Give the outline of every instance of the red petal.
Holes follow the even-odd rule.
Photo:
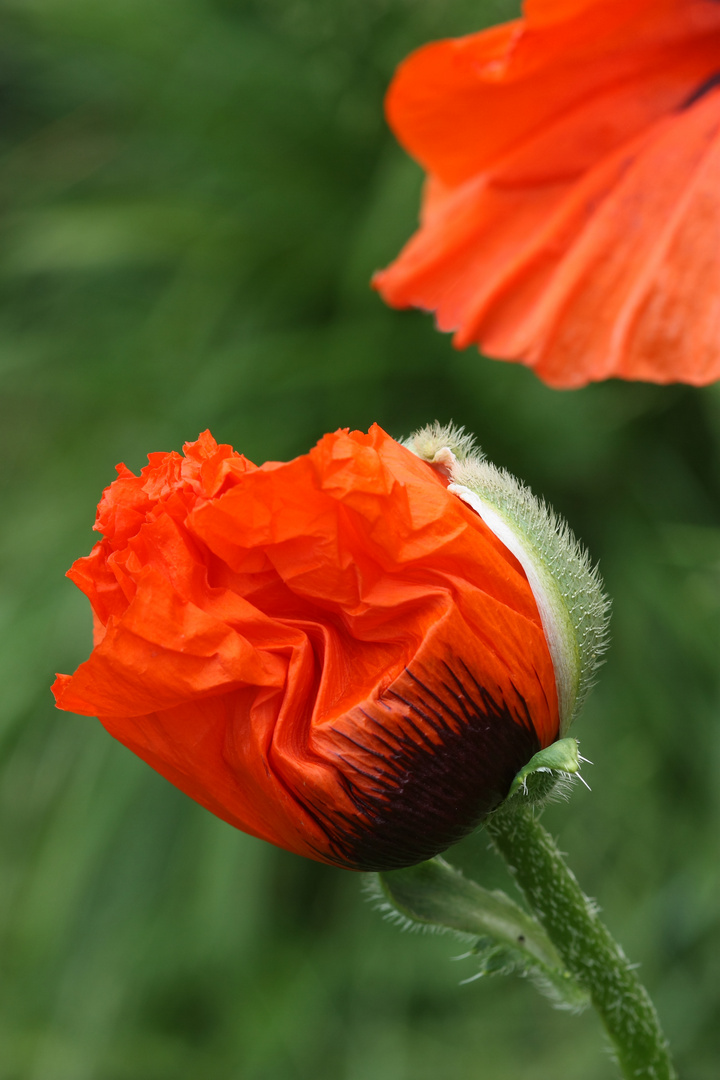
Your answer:
[[[711,201],[718,91],[710,85],[720,54],[720,8],[709,0],[599,1],[591,4],[537,3],[530,6],[527,21],[422,49],[401,67],[388,97],[388,115],[400,139],[430,172],[421,229],[393,264],[373,281],[389,304],[434,310],[440,329],[454,330],[458,348],[476,341],[489,355],[528,363],[552,386],[576,386],[608,376],[702,383],[720,377],[716,303],[717,211]]]

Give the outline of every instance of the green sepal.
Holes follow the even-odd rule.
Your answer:
[[[515,972],[530,977],[537,987],[557,1004],[577,1012],[587,1004],[588,997],[565,968],[559,955],[543,928],[535,919],[500,890],[489,891],[466,877],[439,856],[426,862],[404,869],[369,875],[369,892],[380,908],[405,927],[454,932],[465,940],[472,939],[472,951],[478,958],[481,976]]]
[[[569,737],[557,741],[534,755],[527,764],[518,772],[513,780],[503,808],[507,807],[511,799],[517,802],[538,804],[544,802],[565,781],[579,774],[582,759],[579,754],[577,740]]]
[[[447,490],[470,506],[521,564],[535,599],[554,670],[558,703],[560,734],[565,736],[582,707],[607,644],[609,603],[598,571],[565,522],[507,471],[493,466],[462,428],[435,423],[422,428],[405,440],[405,445],[450,480]]]

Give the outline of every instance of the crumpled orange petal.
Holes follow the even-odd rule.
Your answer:
[[[388,868],[427,859],[459,838],[504,798],[515,774],[539,748],[558,738],[558,709],[553,667],[532,590],[518,562],[470,507],[449,491],[444,476],[375,426],[368,433],[337,431],[295,461],[255,466],[206,434],[179,454],[153,454],[139,477],[120,465],[118,478],[102,495],[97,524],[105,536],[68,574],[91,600],[96,625],[95,648],[73,676],[59,675],[54,688],[58,707],[98,717],[108,731],[199,803],[237,827],[300,854],[351,868]]]
[[[440,329],[453,332],[458,348],[477,343],[489,356],[526,363],[549,385],[568,388],[609,377],[704,384],[720,377],[720,3],[710,0],[530,0],[523,19],[474,35],[423,47],[400,66],[387,98],[388,118],[399,140],[428,172],[420,229],[392,265],[374,277],[374,284],[388,304],[434,311]]]

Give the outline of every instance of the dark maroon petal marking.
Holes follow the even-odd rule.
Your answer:
[[[513,777],[541,747],[524,701],[518,693],[511,704],[495,696],[478,682],[460,659],[441,666],[441,678],[424,679],[409,669],[372,707],[351,712],[336,728],[338,773],[341,785],[358,814],[338,813],[314,802],[306,809],[328,837],[330,857],[339,864],[360,870],[389,870],[429,859],[466,835],[505,798]]]
[[[683,101],[679,107],[679,112],[690,107],[712,90],[720,85],[720,70],[710,76],[705,80]]]

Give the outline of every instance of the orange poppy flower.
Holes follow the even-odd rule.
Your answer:
[[[248,833],[319,861],[360,869],[384,869],[408,865],[432,856],[464,835],[504,798],[517,771],[559,735],[558,702],[554,668],[534,594],[520,563],[469,504],[450,490],[446,468],[432,465],[373,425],[368,434],[343,430],[326,436],[307,454],[287,463],[270,462],[258,467],[205,433],[179,453],[154,453],[138,477],[121,464],[118,477],[102,495],[95,527],[104,537],[68,574],[90,600],[96,627],[93,653],[72,676],[59,675],[54,689],[59,708],[98,717],[108,731],[184,792],[220,817]]]
[[[386,100],[389,121],[401,143],[428,171],[420,228],[393,264],[374,277],[374,285],[390,305],[434,310],[440,330],[453,331],[457,348],[476,343],[491,357],[525,363],[551,386],[570,388],[610,377],[704,384],[720,378],[720,4],[715,0],[527,0],[522,19],[460,39],[443,41],[420,49],[400,66]]]

